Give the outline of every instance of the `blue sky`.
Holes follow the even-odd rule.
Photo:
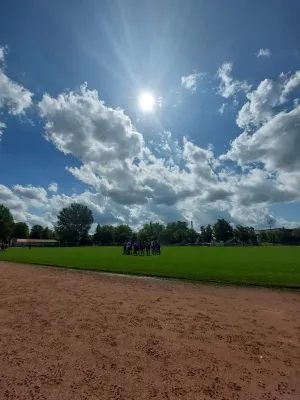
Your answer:
[[[296,1],[181,1],[177,0],[149,1],[128,0],[43,2],[32,0],[20,2],[12,1],[2,5],[0,20],[1,72],[0,79],[0,121],[3,125],[0,146],[0,201],[10,207],[16,220],[53,226],[58,210],[76,200],[91,206],[96,222],[117,224],[125,222],[135,226],[150,220],[170,221],[176,219],[193,220],[195,226],[214,222],[216,218],[224,217],[235,223],[265,227],[268,216],[275,216],[277,225],[299,226],[300,176],[299,135],[297,130],[300,114],[297,100],[300,96],[300,57],[298,16],[300,12],[300,4]],[[152,111],[141,110],[138,97],[145,91],[151,93],[155,103]]]

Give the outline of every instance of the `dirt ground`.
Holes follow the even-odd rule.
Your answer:
[[[126,277],[0,262],[0,399],[28,399],[66,400],[89,399],[121,400],[218,399],[224,400],[251,399],[300,399],[300,294],[269,290],[223,287],[140,278]]]

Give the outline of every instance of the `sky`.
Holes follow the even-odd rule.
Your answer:
[[[300,3],[296,0],[252,0],[207,1],[203,0],[65,0],[46,2],[35,0],[3,2],[0,15],[0,203],[9,207],[16,221],[53,227],[59,210],[74,202],[85,204],[93,211],[95,223],[116,225],[126,223],[136,228],[149,221],[170,222],[180,220],[192,221],[195,229],[224,217],[232,223],[264,228],[269,218],[274,218],[275,226],[300,227],[300,32]],[[146,93],[153,102],[153,107],[140,101]]]

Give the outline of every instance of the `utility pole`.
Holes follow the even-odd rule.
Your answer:
[[[270,218],[267,219],[267,222],[269,226],[270,232],[270,234],[272,238],[273,245],[274,247],[274,234],[272,234],[272,226],[275,222],[275,219],[274,219],[270,217]]]

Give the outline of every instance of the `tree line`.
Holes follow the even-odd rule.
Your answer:
[[[288,229],[284,227],[280,228],[278,228],[274,230],[264,230],[259,233],[259,237],[261,242],[268,243],[275,243],[273,244],[280,243],[289,243],[291,244],[296,243],[300,243],[300,228]]]
[[[29,230],[29,226],[23,222],[14,222],[13,217],[9,209],[3,205],[0,205],[0,241],[7,243],[13,238],[22,239],[55,239],[61,242],[76,243],[84,245],[105,245],[120,244],[128,240],[159,240],[161,243],[170,245],[175,244],[201,243],[206,244],[214,242],[223,242],[226,244],[250,244],[254,245],[258,244],[258,238],[260,242],[279,243],[293,243],[300,242],[300,228],[292,230],[283,228],[261,231],[258,236],[253,227],[238,225],[234,228],[229,222],[224,219],[218,219],[214,225],[200,226],[200,233],[192,229],[186,221],[180,221],[164,224],[157,222],[152,222],[144,224],[139,230],[135,231],[128,224],[123,224],[115,226],[98,224],[93,235],[89,233],[94,220],[92,212],[88,207],[77,203],[74,203],[69,206],[62,209],[58,214],[56,226],[52,229],[35,224]]]

